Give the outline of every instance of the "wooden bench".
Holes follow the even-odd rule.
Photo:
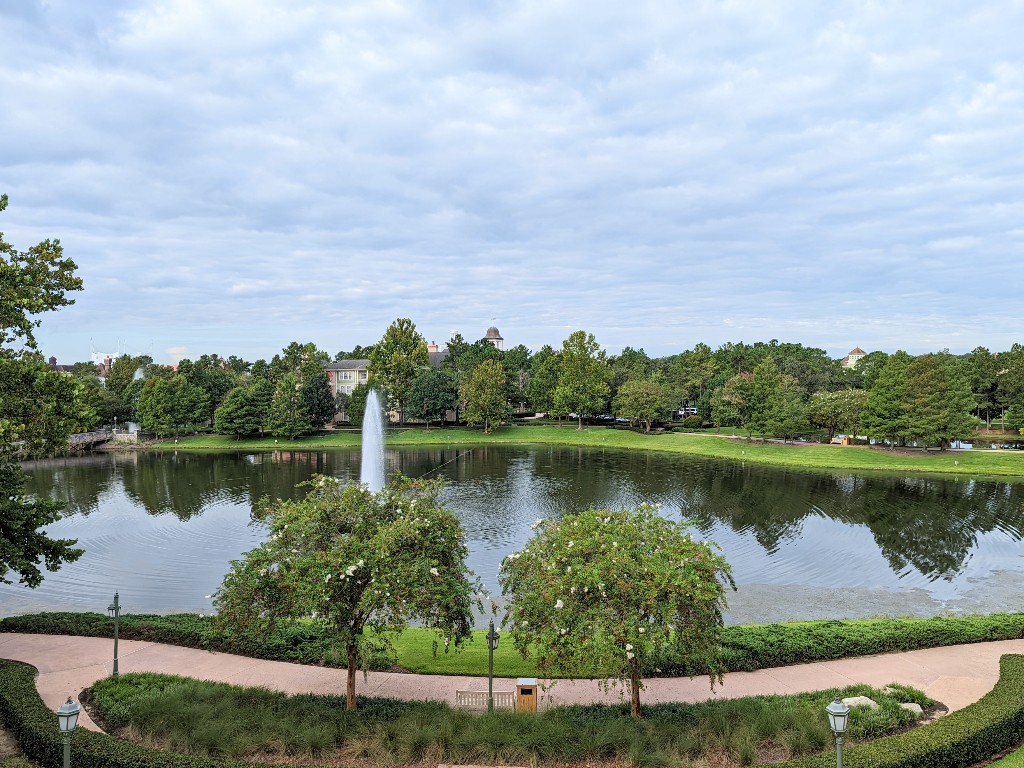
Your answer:
[[[487,711],[488,691],[471,690],[456,690],[456,707],[476,711]],[[493,704],[495,709],[515,710],[515,691],[493,691]]]

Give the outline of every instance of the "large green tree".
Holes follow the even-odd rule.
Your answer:
[[[423,372],[415,379],[407,401],[407,415],[412,418],[423,420],[428,430],[432,421],[440,421],[443,427],[447,411],[456,408],[458,393],[455,374],[452,370],[444,368],[434,369],[432,368]]]
[[[440,484],[398,477],[376,496],[359,484],[341,485],[333,478],[315,477],[305,498],[265,503],[256,509],[256,517],[269,528],[269,540],[233,564],[214,600],[220,624],[249,633],[265,632],[276,623],[312,622],[321,625],[337,651],[347,660],[347,709],[356,709],[355,685],[360,656],[376,644],[390,647],[390,638],[413,621],[436,632],[440,641],[457,647],[470,637],[475,596],[481,589],[466,567],[467,546],[457,517],[439,503]]]
[[[76,264],[64,255],[59,240],[46,240],[21,252],[0,235],[0,581],[9,582],[8,575],[13,572],[27,586],[36,587],[42,580],[41,567],[51,571],[77,559],[83,551],[74,547],[75,541],[49,538],[44,528],[60,518],[60,504],[25,492],[26,474],[14,461],[18,454],[60,452],[66,449],[68,435],[91,418],[90,410],[81,400],[82,386],[72,377],[48,370],[38,353],[34,330],[40,322],[36,315],[74,303],[67,293],[82,289],[81,279],[75,275]],[[0,194],[0,213],[8,207],[8,196]]]
[[[581,330],[573,333],[564,341],[560,358],[559,380],[553,394],[554,410],[563,413],[576,413],[578,421],[577,429],[582,430],[584,416],[600,414],[604,411],[610,391],[608,380],[610,375],[604,351],[600,348],[593,335]]]
[[[214,424],[216,431],[222,434],[234,435],[236,439],[254,432],[260,427],[260,423],[250,390],[240,386],[230,391],[220,406],[215,412]]]
[[[288,372],[282,377],[276,388],[267,421],[267,428],[276,437],[282,437],[291,440],[309,431],[310,425],[298,375]]]
[[[712,683],[721,676],[719,641],[726,586],[733,586],[730,568],[713,543],[694,540],[685,524],[660,517],[652,506],[642,506],[635,510],[592,510],[538,522],[535,533],[524,549],[504,559],[499,576],[506,602],[505,626],[510,629],[514,644],[524,656],[531,656],[544,676],[586,677],[607,674],[629,684],[632,716],[640,717],[641,671],[645,663],[670,649],[686,660],[708,665]]]
[[[674,405],[674,399],[668,386],[658,377],[634,379],[623,382],[613,400],[613,413],[627,419],[633,424],[644,426],[645,432],[649,432],[653,421],[665,418]]]
[[[879,441],[888,441],[891,447],[905,444],[912,433],[912,419],[910,401],[910,376],[909,372],[912,359],[906,352],[899,350],[886,359],[880,369],[868,396],[862,417],[862,423],[866,433],[869,437]]]
[[[510,416],[511,412],[507,397],[507,375],[502,365],[496,360],[487,360],[475,368],[467,381],[461,388],[461,396],[463,401],[465,418],[469,424],[482,424],[485,434]]]
[[[151,378],[146,380],[139,396],[136,408],[140,426],[161,436],[177,436],[182,432],[195,428],[206,421],[209,413],[208,396],[203,389],[192,383],[183,375],[177,374],[169,379]]]
[[[426,342],[411,320],[399,317],[390,325],[382,339],[375,345],[370,353],[368,371],[371,386],[386,393],[389,407],[398,411],[401,423],[405,418],[405,405],[414,380],[417,374],[429,365],[429,357]]]

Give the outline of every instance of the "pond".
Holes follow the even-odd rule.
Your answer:
[[[444,502],[460,516],[470,547],[470,565],[492,593],[499,593],[496,575],[502,558],[525,544],[533,521],[592,506],[614,508],[657,502],[665,515],[693,520],[695,536],[718,542],[732,567],[739,590],[729,596],[728,623],[766,622],[791,619],[929,615],[1024,610],[1024,592],[1018,588],[1024,568],[1024,484],[969,479],[809,473],[757,465],[651,453],[556,447],[489,446],[485,447],[388,450],[389,471],[446,478]],[[250,509],[259,498],[296,496],[295,486],[317,472],[352,481],[359,476],[358,452],[278,451],[206,454],[189,452],[106,454],[29,464],[35,491],[61,499],[67,506],[67,517],[48,528],[51,536],[77,539],[86,552],[80,560],[46,576],[39,589],[0,584],[0,614],[42,610],[104,610],[117,589],[128,612],[211,611],[211,595],[234,558],[263,541],[264,529],[250,524]]]

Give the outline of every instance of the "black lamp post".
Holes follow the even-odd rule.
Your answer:
[[[79,704],[69,697],[66,703],[60,706],[56,711],[58,718],[59,728],[64,741],[63,762],[64,768],[70,768],[70,746],[71,736],[77,725],[77,720],[80,712],[80,708]]]
[[[108,606],[108,615],[114,619],[114,655],[112,676],[118,676],[118,639],[120,606],[118,592],[115,592],[112,604]]]
[[[842,768],[842,736],[847,730],[850,708],[837,698],[826,707],[826,711],[831,729],[835,735],[837,755],[837,768]]]
[[[493,655],[498,646],[500,635],[495,629],[493,619],[489,623],[489,629],[486,638],[489,652],[488,659],[488,713],[493,713]]]

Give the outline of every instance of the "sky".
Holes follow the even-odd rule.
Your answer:
[[[376,342],[395,318],[410,317],[427,341],[445,342],[455,330],[471,341],[496,325],[508,346],[558,346],[574,330],[585,329],[612,355],[628,345],[664,357],[703,343],[796,341],[842,357],[849,349],[965,352],[982,344],[996,352],[1024,339],[1021,264],[1024,253],[1024,2],[765,2],[466,1],[0,0],[0,190],[11,198],[0,231],[21,251],[45,238],[59,238],[85,282],[74,306],[41,317],[40,349],[64,363],[88,359],[91,352],[149,354],[160,364],[208,353],[267,359],[292,341],[313,342],[330,353]]]

